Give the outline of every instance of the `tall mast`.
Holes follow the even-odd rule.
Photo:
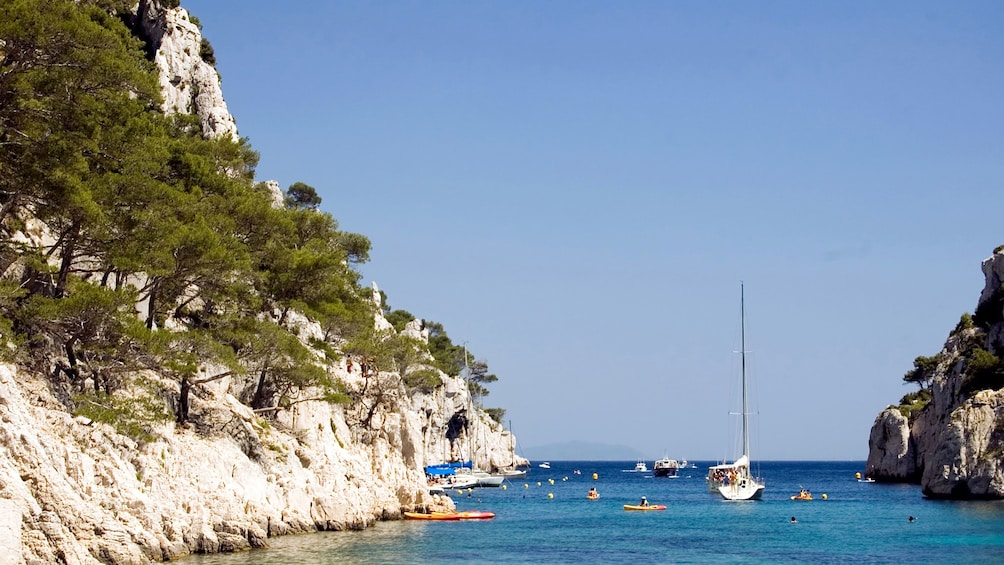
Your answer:
[[[748,409],[747,404],[746,358],[745,341],[745,321],[744,298],[744,286],[741,280],[741,364],[742,386],[742,421],[743,443],[743,454],[749,457]]]

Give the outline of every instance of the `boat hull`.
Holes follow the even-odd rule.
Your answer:
[[[721,496],[727,500],[733,501],[760,500],[764,491],[765,485],[757,482],[751,479],[740,481],[722,486],[718,489]]]
[[[476,486],[481,487],[497,487],[501,486],[506,477],[499,475],[490,475],[492,476],[478,477],[477,480]]]
[[[624,510],[629,511],[651,511],[666,510],[667,507],[664,505],[651,505],[647,506],[633,505],[623,505]]]

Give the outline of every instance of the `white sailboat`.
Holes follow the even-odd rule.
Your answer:
[[[753,476],[750,471],[750,459],[748,415],[748,400],[746,366],[744,288],[741,283],[741,346],[742,380],[741,384],[742,406],[742,455],[732,463],[725,463],[710,467],[707,479],[709,491],[718,493],[727,500],[739,501],[748,500],[759,500],[764,492],[765,484],[761,478]]]
[[[512,432],[512,426],[510,420],[508,433],[510,438],[510,442],[511,462],[509,466],[500,470],[500,474],[507,479],[514,479],[525,478],[527,474],[528,460],[525,465],[521,466],[517,460],[515,438]]]

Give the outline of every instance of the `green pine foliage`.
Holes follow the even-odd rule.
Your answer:
[[[152,405],[187,406],[187,390],[224,375],[244,380],[246,395],[243,400],[266,417],[305,398],[341,402],[356,400],[332,375],[331,364],[347,356],[370,376],[392,371],[400,376],[396,386],[410,393],[431,391],[442,384],[438,370],[456,377],[473,358],[450,340],[441,324],[429,323],[430,344],[372,328],[376,308],[357,268],[369,260],[370,242],[364,235],[342,231],[335,217],[318,209],[322,201],[315,188],[298,181],[287,189],[283,207],[274,208],[271,195],[254,179],[258,156],[246,139],[205,139],[197,116],[164,116],[155,67],[129,28],[132,4],[123,0],[7,0],[0,18],[0,358],[44,366],[78,414],[128,427],[123,432],[139,439],[150,425],[164,417]],[[140,369],[151,369],[179,385],[126,401],[121,392],[149,390],[149,384],[135,380]],[[324,337],[306,343],[289,324],[291,312],[299,312],[320,326]],[[28,228],[28,219],[41,221],[52,237],[41,244],[17,236]],[[484,385],[495,380],[485,366],[469,384],[479,397],[488,393]],[[388,317],[397,329],[414,317],[401,309]],[[209,364],[224,368],[220,376],[199,373]],[[201,56],[213,58],[211,46],[205,41]]]

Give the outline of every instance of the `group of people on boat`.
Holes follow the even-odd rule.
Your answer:
[[[748,468],[744,467],[740,467],[738,468],[732,468],[727,470],[721,469],[714,470],[712,476],[713,480],[723,485],[733,484],[738,480],[748,475]]]

